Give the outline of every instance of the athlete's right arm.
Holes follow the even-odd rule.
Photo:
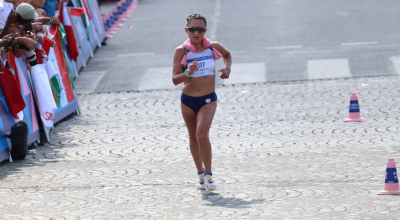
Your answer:
[[[189,79],[186,75],[182,74],[182,67],[180,63],[184,55],[184,50],[182,46],[180,46],[175,49],[175,51],[173,61],[173,73],[172,80],[175,86]]]

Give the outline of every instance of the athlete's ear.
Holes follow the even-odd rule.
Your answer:
[[[188,35],[189,34],[188,31],[187,27],[185,27],[185,31]]]

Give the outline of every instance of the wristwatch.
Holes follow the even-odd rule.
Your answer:
[[[192,78],[191,77],[189,74],[189,70],[187,68],[184,72],[184,75],[188,77],[188,78]]]

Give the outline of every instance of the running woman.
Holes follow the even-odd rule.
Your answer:
[[[232,60],[230,52],[218,42],[211,42],[204,36],[207,31],[207,23],[205,17],[199,14],[192,14],[187,17],[185,30],[188,35],[188,39],[180,46],[175,49],[173,64],[173,83],[177,85],[183,82],[181,101],[181,110],[189,135],[191,153],[198,172],[198,177],[197,188],[211,191],[217,188],[217,184],[212,175],[212,150],[209,138],[209,132],[217,106],[217,96],[215,92],[215,86],[216,78],[215,74],[216,66],[215,60],[223,56],[226,67],[218,70],[221,79],[228,79],[231,71],[231,66]]]

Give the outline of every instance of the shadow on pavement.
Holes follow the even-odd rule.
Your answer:
[[[266,199],[254,199],[250,201],[247,201],[239,198],[231,197],[223,197],[218,193],[210,192],[202,189],[201,193],[203,196],[202,200],[208,201],[211,203],[209,204],[205,204],[203,205],[210,206],[217,206],[222,207],[239,209],[246,208],[251,208],[251,206],[255,204],[259,204],[263,203]]]
[[[75,137],[70,137],[65,140],[66,144],[62,144],[57,141],[53,141],[48,142],[45,140],[41,140],[44,146],[38,146],[36,147],[32,146],[28,149],[36,149],[37,153],[32,155],[28,154],[25,159],[19,160],[14,159],[11,164],[8,159],[0,162],[0,180],[2,180],[9,176],[21,173],[25,173],[27,175],[31,175],[30,173],[26,173],[22,168],[31,167],[43,167],[47,165],[51,165],[60,162],[56,160],[62,158],[55,156],[56,149],[64,148],[66,152],[68,152],[68,148],[77,146],[73,143],[68,142]],[[51,130],[50,138],[55,137],[55,132],[60,132],[56,127],[60,125],[65,122],[70,122],[74,118],[79,117],[74,114],[70,114],[70,115],[61,120],[55,125],[55,129]],[[65,131],[67,132],[72,128],[66,127],[61,132]]]

